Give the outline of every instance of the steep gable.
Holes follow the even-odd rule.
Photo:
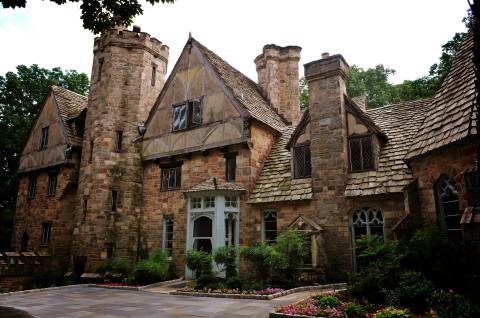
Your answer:
[[[414,139],[406,156],[406,160],[423,155],[431,151],[461,140],[473,135],[477,134],[475,106],[475,73],[473,61],[473,33],[470,31],[466,37],[460,51],[455,58],[450,71],[444,80],[439,90],[435,96],[427,113]]]
[[[22,151],[18,172],[23,172],[42,168],[63,163],[66,158],[66,151],[69,145],[81,146],[81,137],[77,136],[71,125],[67,124],[69,120],[76,118],[87,106],[87,98],[63,88],[53,86],[49,94],[42,104],[41,108],[33,124],[26,142]],[[48,128],[48,137],[44,148],[40,150],[40,142],[42,130]]]

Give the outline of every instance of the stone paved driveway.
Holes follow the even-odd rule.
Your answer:
[[[128,317],[249,317],[268,317],[268,313],[275,307],[281,304],[291,303],[307,296],[308,292],[293,294],[272,300],[223,299],[219,298],[178,296],[140,291],[131,291],[86,287],[73,287],[23,294],[0,296],[0,306],[11,307],[27,311],[35,317],[47,318],[62,317],[88,317],[105,318]],[[5,316],[0,312],[1,318]]]

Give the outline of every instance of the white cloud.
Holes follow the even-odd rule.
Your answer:
[[[431,64],[437,62],[441,52],[441,46],[457,32],[466,30],[461,21],[468,6],[467,1],[449,0],[367,0],[363,1],[353,0],[336,1],[316,0],[245,0],[241,1],[223,0],[179,0],[174,4],[144,5],[145,13],[134,21],[141,26],[143,31],[148,32],[170,47],[170,70],[176,60],[188,37],[189,31],[198,40],[250,77],[257,79],[253,61],[266,43],[299,45],[303,47],[301,64],[320,58],[321,52],[342,53],[349,64],[355,64],[366,68],[381,63],[398,71],[392,79],[397,82],[418,77],[426,74]],[[0,10],[0,36],[2,43],[0,66],[0,74],[14,69],[16,65],[36,63],[47,68],[58,66],[68,69],[76,69],[89,74],[91,69],[93,35],[82,28],[79,5],[73,4],[58,6],[48,1],[37,1],[29,0],[26,9]]]

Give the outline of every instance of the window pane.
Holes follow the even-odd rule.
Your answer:
[[[301,177],[303,176],[305,172],[304,161],[304,156],[303,147],[295,147],[293,151],[294,163],[294,177]]]
[[[311,157],[310,146],[305,146],[304,148],[305,166],[305,176],[311,176]]]
[[[276,212],[268,212],[264,214],[264,220],[263,224],[264,228],[263,227],[264,238],[266,242],[273,242],[276,240],[277,234],[277,216]]]
[[[173,113],[174,113],[173,124],[173,130],[185,129],[186,127],[186,105],[175,106]]]
[[[363,169],[372,169],[374,168],[373,147],[372,143],[372,139],[370,136],[361,139],[363,163]]]
[[[235,181],[236,173],[236,156],[226,157],[226,180],[229,181]]]
[[[212,235],[212,221],[210,218],[206,217],[201,217],[196,219],[194,223],[194,227],[193,236],[196,237],[211,237]]]
[[[215,197],[213,196],[208,196],[206,197],[205,198],[205,208],[211,208],[215,207]]]
[[[194,242],[194,247],[193,245],[194,250],[203,251],[210,253],[212,250],[212,244],[210,239],[196,239]]]
[[[195,100],[191,102],[190,101],[191,109],[191,123],[194,125],[200,125],[202,122],[202,118],[201,105],[200,101],[196,100]]]
[[[362,169],[361,148],[360,140],[358,139],[351,139],[349,140],[350,150],[350,157],[351,171],[363,170]]]

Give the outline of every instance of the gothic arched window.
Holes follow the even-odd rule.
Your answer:
[[[435,194],[437,206],[437,214],[440,227],[456,236],[461,233],[460,219],[461,217],[458,193],[458,190],[455,182],[450,176],[443,176],[435,183]]]
[[[351,222],[352,244],[353,248],[354,264],[356,268],[356,243],[358,239],[365,235],[369,237],[373,235],[376,235],[382,238],[384,237],[384,219],[382,211],[380,209],[369,207],[364,207],[354,210],[351,216]]]

